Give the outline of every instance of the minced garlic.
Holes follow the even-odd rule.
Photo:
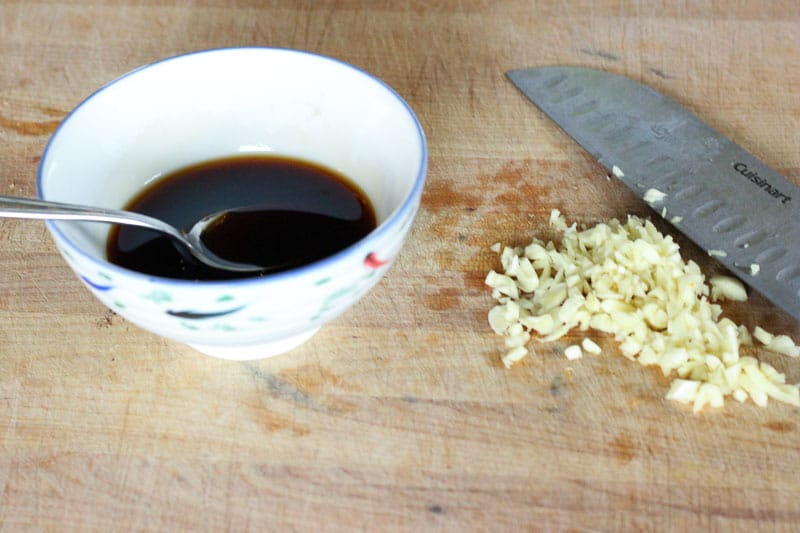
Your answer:
[[[707,406],[720,407],[729,395],[742,402],[749,398],[760,406],[765,406],[769,397],[800,407],[800,387],[786,383],[784,375],[765,363],[740,355],[740,347],[750,345],[753,339],[747,329],[722,316],[722,308],[708,298],[740,299],[747,296],[743,286],[733,278],[716,278],[710,290],[698,265],[692,261],[684,261],[673,239],[660,233],[650,221],[631,216],[624,222],[615,220],[586,229],[568,226],[560,212],[553,210],[549,224],[563,235],[560,243],[534,241],[524,247],[495,247],[500,254],[503,273],[491,271],[486,279],[498,304],[488,313],[491,329],[505,338],[508,351],[502,361],[508,367],[528,355],[527,343],[534,337],[541,342],[555,341],[575,328],[584,331],[592,329],[609,334],[618,342],[621,354],[644,365],[658,365],[665,375],[678,374],[667,394],[668,399],[692,404],[695,413]],[[752,336],[771,350],[793,356],[800,355],[800,349],[787,336],[775,336],[757,327]],[[583,352],[600,353],[599,346],[587,338],[580,344],[568,346],[564,353],[570,360],[580,358]]]
[[[652,205],[660,203],[666,198],[667,194],[659,190],[654,188],[650,188],[644,194],[643,198],[648,204]]]

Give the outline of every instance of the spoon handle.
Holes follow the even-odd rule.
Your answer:
[[[172,227],[158,219],[137,213],[99,207],[91,207],[65,203],[48,201],[37,199],[0,195],[0,218],[56,219],[63,220],[77,220],[103,222],[131,225],[153,229],[172,235],[176,235],[176,230]]]
[[[158,219],[139,213],[99,207],[93,207],[29,198],[0,195],[0,218],[52,219],[103,222],[136,226],[161,232],[168,235],[181,244],[178,248],[187,258],[192,257],[207,265],[220,269],[241,272],[263,272],[268,269],[256,265],[229,261],[219,257],[206,247],[200,238],[200,232],[185,234],[174,227]]]

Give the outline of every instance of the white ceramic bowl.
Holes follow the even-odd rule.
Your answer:
[[[418,210],[427,166],[426,142],[419,122],[405,101],[382,81],[341,61],[302,51],[267,48],[235,48],[196,52],[156,62],[127,74],[96,91],[65,119],[45,149],[38,173],[38,194],[42,199],[120,208],[148,183],[162,175],[193,163],[248,152],[271,153],[313,161],[338,171],[358,184],[368,195],[376,211],[379,226],[359,242],[323,260],[293,270],[257,278],[232,281],[184,281],[154,277],[119,267],[107,261],[104,248],[110,226],[98,223],[47,222],[60,253],[85,284],[105,305],[135,324],[154,333],[187,344],[209,355],[232,359],[256,359],[288,351],[311,337],[319,328],[354,304],[382,277],[399,252]]]

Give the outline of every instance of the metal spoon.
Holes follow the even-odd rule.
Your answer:
[[[0,195],[0,218],[16,218],[90,221],[112,223],[142,227],[166,234],[190,253],[192,257],[204,264],[214,268],[237,272],[264,272],[267,268],[251,264],[229,261],[219,257],[206,247],[200,237],[204,229],[212,222],[225,215],[226,211],[217,212],[204,217],[195,223],[189,232],[182,231],[158,219],[134,212],[25,198]]]

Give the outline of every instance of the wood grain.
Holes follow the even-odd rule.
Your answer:
[[[0,9],[0,194],[35,195],[36,166],[49,135],[69,111],[97,87],[139,65],[178,53],[221,46],[260,45],[302,48],[342,58],[381,77],[405,97],[421,119],[429,141],[430,169],[421,212],[396,266],[365,299],[292,354],[245,364],[217,361],[136,328],[97,303],[60,260],[42,223],[3,220],[0,230],[0,529],[70,531],[418,530],[543,531],[796,531],[800,522],[799,409],[772,403],[766,410],[735,402],[697,415],[663,399],[668,379],[615,355],[613,344],[602,338],[606,355],[568,363],[562,355],[565,342],[536,346],[536,355],[508,371],[499,362],[501,344],[485,324],[490,298],[482,279],[497,259],[487,248],[496,241],[522,244],[546,230],[546,213],[557,207],[571,220],[591,222],[649,211],[529,103],[503,77],[510,68],[552,64],[593,66],[632,76],[676,98],[794,182],[800,181],[800,9],[796,2],[502,1],[390,1],[120,0],[62,2],[6,0]],[[727,308],[733,319],[800,337],[799,324],[754,294],[750,302]],[[798,383],[799,362],[760,353]],[[711,260],[678,235],[685,252],[710,273],[717,268]]]

